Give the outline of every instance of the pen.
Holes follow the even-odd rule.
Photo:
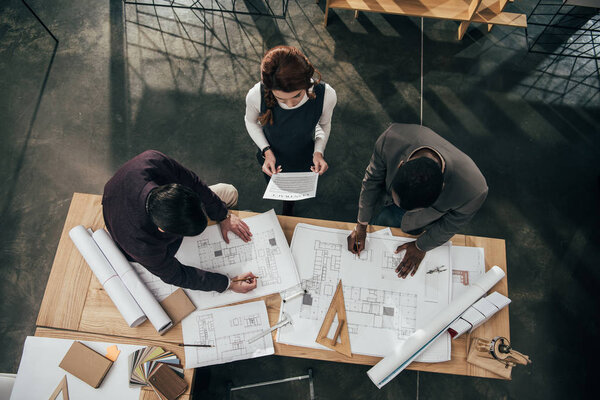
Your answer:
[[[250,277],[244,278],[232,279],[231,282],[239,282],[246,281],[254,279],[258,279],[259,277],[257,276],[255,277]]]
[[[204,344],[190,344],[178,343],[178,346],[183,347],[185,346],[190,347],[198,347],[209,348],[214,347],[214,345]]]
[[[360,257],[360,240],[358,238],[358,232],[355,228],[356,237],[355,248],[358,254],[358,257]]]

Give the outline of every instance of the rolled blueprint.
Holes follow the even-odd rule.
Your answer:
[[[69,235],[77,248],[88,264],[94,274],[100,282],[111,299],[129,326],[134,327],[139,325],[146,320],[145,314],[127,289],[106,258],[88,231],[81,224],[70,230]]]
[[[374,366],[367,372],[368,376],[379,389],[390,381],[403,370],[417,357],[437,338],[447,330],[448,326],[498,282],[505,276],[504,270],[494,265],[490,270],[449,304],[447,308],[439,312],[431,321],[411,335],[395,349],[393,353],[387,356]]]
[[[94,232],[92,237],[102,252],[131,294],[148,318],[156,330],[161,334],[167,330],[172,326],[172,321],[151,292],[142,281],[137,273],[106,231],[102,229]]]

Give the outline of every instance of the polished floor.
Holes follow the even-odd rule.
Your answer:
[[[462,41],[455,40],[457,23],[425,19],[423,43],[423,95],[421,108],[421,19],[364,13],[355,21],[351,11],[331,12],[328,28],[322,28],[323,5],[310,0],[291,0],[286,20],[149,7],[124,6],[121,1],[32,0],[28,2],[59,40],[58,45],[19,0],[0,1],[0,260],[0,372],[16,372],[25,337],[34,333],[35,321],[72,192],[101,193],[105,182],[123,162],[145,149],[158,149],[181,161],[210,183],[231,182],[239,188],[241,210],[264,211],[281,205],[261,199],[264,185],[243,121],[245,93],[259,79],[259,63],[264,50],[278,44],[296,45],[304,51],[339,95],[326,156],[331,168],[319,183],[318,199],[301,202],[296,211],[299,216],[355,221],[361,179],[376,137],[392,122],[424,123],[472,156],[485,176],[491,191],[485,204],[463,233],[507,239],[511,336],[514,347],[531,357],[534,365],[515,369],[512,382],[406,371],[380,391],[366,377],[367,367],[271,356],[198,370],[196,398],[223,398],[228,380],[237,385],[304,374],[312,367],[318,399],[438,399],[442,398],[541,399],[582,398],[593,387],[592,368],[598,356],[595,343],[598,336],[600,100],[600,85],[597,61],[528,53],[523,29],[472,26]],[[305,381],[236,393],[233,399],[306,398],[309,389]],[[535,4],[533,0],[517,0],[508,6],[514,11],[530,12]]]

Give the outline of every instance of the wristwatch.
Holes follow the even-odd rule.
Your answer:
[[[271,147],[269,146],[267,146],[261,150],[261,155],[262,153],[263,158],[265,158],[265,152],[271,149]]]

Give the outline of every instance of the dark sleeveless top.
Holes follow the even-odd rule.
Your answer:
[[[322,82],[313,87],[316,98],[310,99],[300,107],[289,110],[281,108],[277,102],[273,109],[273,125],[267,124],[263,127],[263,131],[276,158],[276,165],[281,165],[283,172],[309,172],[312,165],[314,146],[314,136],[315,128],[322,114],[325,86]],[[262,115],[267,109],[264,99],[264,88],[261,83],[261,106],[260,111]]]

